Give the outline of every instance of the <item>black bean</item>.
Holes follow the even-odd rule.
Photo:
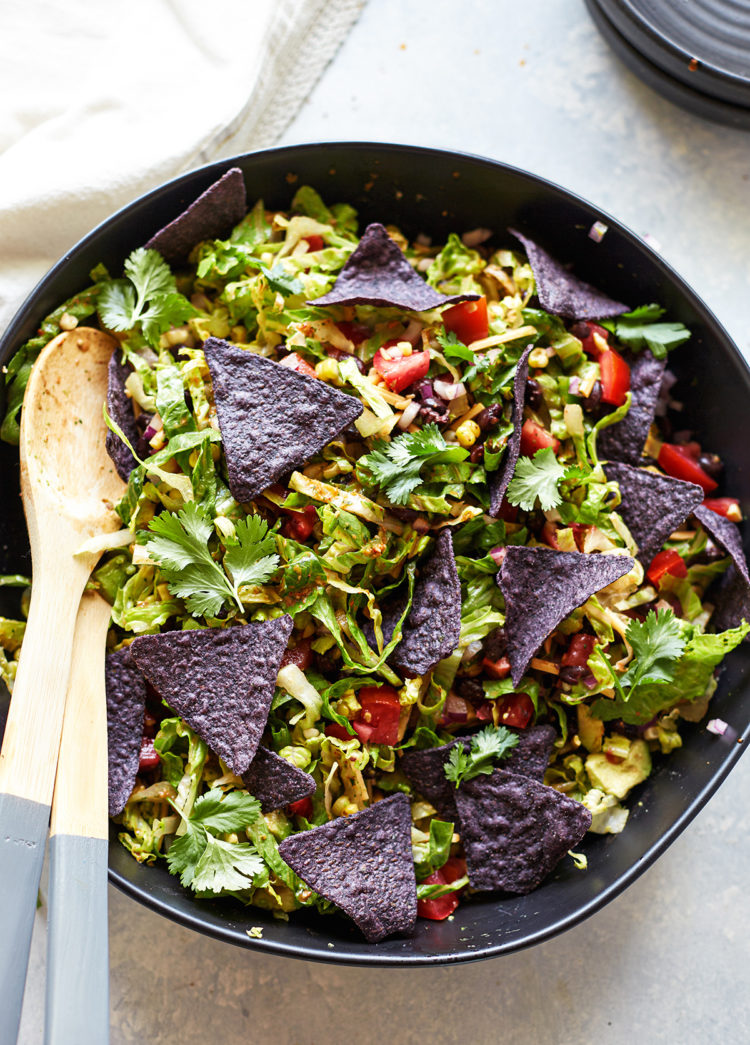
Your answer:
[[[445,404],[442,408],[430,406],[426,404],[420,407],[420,415],[427,424],[432,423],[441,424],[447,422],[450,416],[448,407]]]
[[[543,392],[541,387],[535,379],[529,378],[526,382],[526,392],[525,396],[526,402],[532,410],[536,410],[541,407],[544,401]]]
[[[483,432],[497,424],[502,414],[502,404],[495,403],[484,409],[476,416],[475,421]]]
[[[590,394],[582,400],[582,407],[585,412],[592,415],[594,418],[601,416],[602,410],[602,387],[600,381],[597,380],[593,386]]]
[[[484,453],[484,444],[479,442],[474,444],[470,451],[469,460],[472,463],[478,463],[483,459]]]
[[[717,454],[703,452],[699,457],[698,462],[701,468],[713,479],[718,479],[723,469],[723,462]]]
[[[584,340],[591,333],[589,325],[585,322],[578,322],[571,326],[570,331],[572,335],[580,340]]]
[[[360,373],[365,373],[365,366],[362,360],[356,356],[343,350],[331,347],[326,349],[328,356],[338,361],[341,361],[347,359],[352,359],[355,363]]]
[[[561,667],[559,678],[562,683],[566,683],[572,685],[579,681],[588,670],[585,665],[571,665]]]
[[[480,701],[484,699],[484,691],[481,682],[474,678],[460,678],[456,680],[455,687],[458,693],[461,697],[470,701]]]

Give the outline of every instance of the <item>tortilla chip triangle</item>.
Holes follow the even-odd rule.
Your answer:
[[[243,784],[250,793],[261,802],[262,813],[271,812],[315,793],[316,787],[314,778],[288,761],[261,745],[247,770],[242,775]]]
[[[242,171],[238,168],[231,168],[207,189],[177,217],[151,237],[145,246],[158,251],[166,261],[172,264],[184,261],[194,246],[205,239],[216,239],[229,234],[245,215],[247,207],[245,186]]]
[[[230,627],[168,632],[137,637],[129,647],[140,672],[172,709],[218,754],[234,773],[240,775],[248,769],[257,751],[267,720],[280,662],[293,626],[292,619],[286,615],[275,620]]]
[[[230,489],[236,500],[243,503],[251,500],[282,476],[307,462],[362,413],[362,404],[358,399],[317,380],[219,339],[209,338],[203,347],[212,380],[214,397],[226,458]]]
[[[105,679],[107,714],[108,754],[108,786],[109,816],[115,816],[122,811],[133,789],[139,766],[147,694],[144,679],[133,658],[129,647],[125,647],[107,656],[105,664]]]

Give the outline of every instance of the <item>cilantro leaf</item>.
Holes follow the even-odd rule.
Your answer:
[[[461,741],[451,749],[450,755],[444,766],[445,777],[458,788],[461,783],[475,778],[480,775],[490,775],[494,770],[493,761],[507,758],[519,741],[518,734],[512,733],[503,726],[498,727],[490,725],[472,737],[470,748],[466,751]]]
[[[225,601],[234,602],[242,611],[243,607],[238,588],[245,583],[265,583],[278,566],[279,556],[267,554],[275,539],[267,537],[267,523],[254,517],[236,524],[236,541],[226,551],[224,561],[231,574],[231,579],[212,554],[208,542],[214,531],[212,526],[195,502],[189,502],[175,514],[164,512],[151,522],[145,540],[150,558],[157,563],[172,593],[185,600],[189,612],[195,616],[217,616]]]
[[[177,325],[196,315],[197,311],[187,298],[177,292],[175,279],[168,265],[156,250],[139,248],[132,252],[124,265],[126,279],[114,280],[106,285],[99,296],[98,309],[100,317],[105,326],[114,331],[130,331],[139,327],[143,336],[152,347],[158,347],[159,337],[172,326]]]
[[[454,361],[461,360],[474,364],[476,360],[474,351],[468,346],[461,342],[454,331],[447,333],[438,330],[436,337],[438,342],[443,350],[443,354],[448,361]]]
[[[191,822],[197,823],[209,830],[221,833],[243,830],[255,821],[261,815],[261,807],[258,800],[244,791],[236,790],[225,793],[219,788],[215,788],[196,799],[190,818]]]
[[[269,269],[261,265],[260,269],[270,289],[283,295],[288,296],[302,293],[304,290],[303,284],[294,276],[287,272],[282,265],[278,264]]]
[[[682,656],[685,646],[681,625],[671,609],[664,608],[655,613],[652,609],[643,622],[632,620],[626,629],[626,638],[633,648],[634,656],[629,668],[619,680],[622,687],[631,686],[631,691],[641,683],[670,682],[675,678],[676,663]]]
[[[216,892],[247,889],[252,886],[254,877],[264,872],[265,864],[253,846],[248,843],[230,843],[215,838],[207,833],[206,845],[200,858],[193,869],[193,875],[190,885],[193,890]]]
[[[604,321],[602,325],[612,332],[619,341],[636,352],[648,347],[657,359],[666,358],[668,352],[689,340],[691,333],[681,322],[657,322],[665,311],[661,306],[654,304],[639,307],[612,320]]]
[[[526,511],[532,510],[538,498],[542,511],[551,510],[562,503],[562,496],[559,491],[558,484],[567,475],[567,469],[558,462],[551,447],[535,451],[534,458],[522,457],[518,460],[513,477],[507,489],[507,498],[509,503]]]
[[[442,463],[459,463],[468,456],[468,450],[446,442],[437,425],[433,423],[425,426],[417,432],[401,434],[390,442],[379,442],[371,453],[361,458],[358,468],[366,485],[379,485],[391,504],[401,505],[407,503],[409,495],[422,484],[421,471],[424,466]]]

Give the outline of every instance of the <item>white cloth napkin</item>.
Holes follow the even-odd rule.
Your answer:
[[[122,205],[181,172],[225,156],[273,144],[289,123],[359,14],[365,0],[68,0],[2,0],[0,7],[0,99],[0,331],[43,273],[84,234]]]

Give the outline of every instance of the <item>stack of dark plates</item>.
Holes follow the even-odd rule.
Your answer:
[[[697,115],[739,128],[750,128],[750,0],[586,0],[590,13],[601,33],[616,53],[637,76],[667,98]]]

